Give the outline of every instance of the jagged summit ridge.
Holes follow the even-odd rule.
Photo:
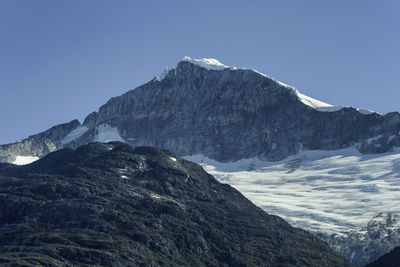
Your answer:
[[[65,147],[76,147],[94,141],[124,141],[132,145],[149,145],[168,149],[180,155],[188,155],[201,154],[219,161],[235,161],[243,158],[258,157],[265,160],[278,160],[297,153],[302,149],[316,150],[328,150],[354,146],[364,153],[380,153],[389,151],[396,145],[400,145],[399,132],[400,119],[398,113],[390,113],[383,116],[376,113],[365,113],[353,108],[336,107],[301,94],[297,89],[252,69],[230,67],[214,59],[194,59],[185,57],[174,67],[165,71],[163,75],[120,96],[112,98],[97,111],[89,114],[82,125],[78,122],[70,124],[71,128],[65,127],[54,136],[47,134],[40,134],[17,143],[0,147],[0,162],[14,162],[18,156],[41,157],[52,151]]]
[[[191,64],[195,65],[208,70],[215,70],[219,71],[228,69],[233,71],[238,69],[243,70],[247,70],[252,71],[268,79],[272,80],[280,85],[284,88],[295,91],[298,98],[302,103],[319,111],[324,112],[333,112],[338,111],[346,107],[343,106],[335,106],[313,98],[303,94],[295,87],[279,81],[269,75],[263,73],[257,70],[249,68],[238,68],[234,66],[228,66],[222,63],[218,59],[212,58],[205,58],[197,59],[186,56],[184,56],[176,66],[170,67],[165,68],[163,72],[155,77],[155,81],[156,80],[160,82],[171,72],[175,72],[178,65],[182,62],[187,62]],[[356,108],[356,110],[365,115],[370,114],[375,112],[368,109],[362,109]]]

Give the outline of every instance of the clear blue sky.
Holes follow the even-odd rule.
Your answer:
[[[400,109],[400,1],[396,0],[342,0],[328,1],[308,0],[244,1],[226,0],[214,1],[161,0],[157,1],[47,0],[0,0],[0,143],[11,142],[46,129],[51,126],[77,118],[81,120],[90,112],[95,110],[113,96],[119,95],[151,79],[169,65],[174,65],[185,55],[193,57],[213,57],[228,65],[254,68],[296,87],[305,94],[332,104],[370,108],[379,112],[386,112]]]

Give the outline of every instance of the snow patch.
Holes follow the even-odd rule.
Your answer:
[[[186,56],[182,58],[180,62],[188,62],[197,66],[204,68],[208,70],[217,70],[232,69],[232,70],[236,69],[235,67],[231,67],[223,64],[216,59],[212,58],[203,58],[199,59],[191,58],[187,56]],[[166,67],[163,72],[156,76],[155,79],[160,82],[168,75],[171,71],[176,70],[177,65],[176,65],[172,67]]]
[[[63,145],[68,144],[75,140],[79,138],[89,130],[89,128],[85,126],[80,126],[73,130],[61,140],[61,142]]]
[[[96,127],[94,141],[99,142],[107,142],[116,141],[125,142],[123,138],[121,137],[117,128],[112,126],[108,124],[102,124]]]
[[[305,95],[301,93],[296,89],[296,94],[301,102],[306,105],[311,107],[321,112],[333,112],[338,111],[346,107],[342,106],[335,106],[321,101]],[[366,109],[355,108],[360,113],[364,115],[375,113],[376,112]]]
[[[315,109],[319,109],[320,108],[324,109],[325,108],[330,108],[326,110],[328,110],[332,109],[334,106],[330,104],[320,101],[305,95],[300,93],[301,92],[296,91],[298,97],[302,103]],[[340,106],[339,110],[341,108]]]
[[[19,165],[26,165],[31,163],[39,159],[39,157],[33,156],[16,156],[16,158],[12,163],[12,164]]]
[[[356,108],[357,111],[364,115],[372,114],[374,113],[378,113],[374,111],[368,109]]]
[[[378,135],[376,136],[368,139],[365,141],[369,144],[371,144],[371,143],[376,141],[382,138],[384,136],[382,135]]]
[[[174,67],[166,67],[163,71],[163,72],[156,76],[155,79],[160,82],[167,76],[170,71],[175,69],[176,67],[176,66]]]
[[[169,157],[172,161],[176,162],[177,160],[177,159],[173,157]]]
[[[150,197],[157,200],[160,200],[161,198],[159,195],[155,194],[151,194]]]
[[[196,59],[185,56],[185,57],[182,58],[181,62],[188,62],[198,66],[204,68],[208,70],[223,70],[231,67],[225,65],[220,62],[216,59],[212,58],[206,58]]]

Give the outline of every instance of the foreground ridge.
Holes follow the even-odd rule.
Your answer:
[[[281,218],[269,215],[255,206],[232,187],[219,183],[198,165],[182,159],[166,151],[148,147],[133,148],[125,144],[115,143],[94,143],[75,149],[63,149],[52,153],[32,164],[18,167],[10,164],[0,164],[0,263],[20,265],[63,265],[144,266],[340,266],[346,265],[343,259],[333,253],[326,244],[305,231],[292,227]]]

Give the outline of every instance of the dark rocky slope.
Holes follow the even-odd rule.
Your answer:
[[[397,247],[387,254],[384,255],[375,261],[365,266],[366,267],[399,267],[400,265],[400,247]]]
[[[112,98],[96,112],[88,115],[83,124],[84,130],[78,138],[67,140],[63,139],[72,131],[65,131],[62,136],[58,136],[55,147],[75,147],[94,141],[104,141],[100,132],[109,131],[118,136],[117,140],[126,142],[132,145],[148,145],[167,149],[179,155],[203,154],[210,158],[220,161],[232,161],[257,156],[262,159],[279,160],[296,153],[301,149],[318,149],[327,150],[355,146],[365,153],[382,153],[400,145],[400,114],[396,112],[383,115],[373,113],[365,115],[354,108],[345,108],[332,112],[322,112],[304,104],[298,91],[250,69],[221,68],[217,70],[204,68],[184,59],[173,69],[165,73],[163,79],[155,79],[118,97]],[[35,148],[36,144],[32,142],[31,147],[27,146],[21,152],[18,143],[0,147],[0,160],[11,163],[17,155],[23,155],[43,157],[48,151]],[[49,137],[43,135],[41,143],[46,143]]]
[[[179,158],[166,151],[148,147],[133,148],[123,143],[92,143],[76,149],[61,149],[29,165],[19,167],[9,164],[0,164],[0,264],[24,266],[87,266],[91,265],[116,266],[345,266],[344,260],[338,256],[323,242],[305,231],[292,227],[280,217],[268,215],[228,185],[221,184],[196,164]]]

